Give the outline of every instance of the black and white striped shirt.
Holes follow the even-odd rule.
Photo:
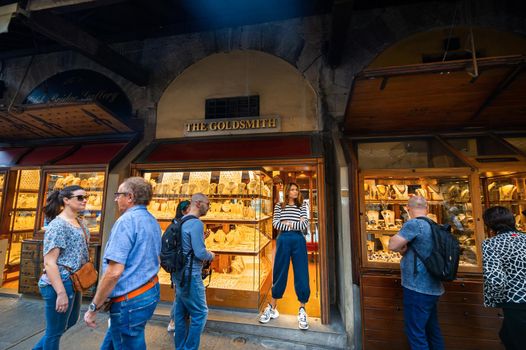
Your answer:
[[[287,204],[283,209],[281,203],[277,203],[274,208],[273,227],[279,230],[284,231],[297,231],[306,232],[309,224],[308,219],[308,207],[305,201],[299,209],[296,205]],[[288,221],[292,222],[292,228],[282,223],[282,221]],[[300,219],[302,218],[306,219],[302,222]]]

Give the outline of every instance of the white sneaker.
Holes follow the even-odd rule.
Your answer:
[[[308,320],[306,311],[305,310],[303,307],[300,307],[298,315],[298,322],[299,329],[306,330],[309,328]]]
[[[264,310],[262,314],[260,315],[259,320],[260,323],[264,323],[264,324],[268,323],[271,319],[275,319],[279,317],[279,313],[276,308],[272,308],[272,307],[269,303],[268,305]]]
[[[172,332],[175,331],[175,324],[173,320],[170,320],[169,325],[168,323],[167,330],[168,332]]]

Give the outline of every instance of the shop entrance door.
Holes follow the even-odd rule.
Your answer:
[[[293,182],[299,186],[302,201],[307,204],[309,224],[305,236],[308,259],[308,263],[310,294],[309,302],[306,305],[307,314],[312,317],[321,317],[320,278],[319,239],[320,235],[319,228],[318,178],[316,167],[312,166],[282,166],[278,167],[265,167],[265,170],[272,173],[274,184],[274,200],[275,204],[285,201],[286,196],[285,191],[287,184]],[[285,292],[282,299],[278,301],[277,308],[280,313],[295,315],[298,313],[299,304],[294,285],[294,274],[292,262],[290,262],[287,285]],[[273,252],[276,253],[276,240],[279,235],[278,231],[274,228],[273,233]]]
[[[32,238],[34,233],[36,213],[38,205],[38,196],[40,181],[40,170],[32,169],[10,170],[9,181],[7,184],[5,196],[5,214],[0,235],[0,239],[7,239],[7,245],[3,274],[2,287],[7,288],[17,289],[19,277],[22,240]]]
[[[308,256],[310,295],[306,308],[309,317],[322,317],[322,297],[325,293],[321,281],[323,261],[320,257],[320,243],[324,241],[323,228],[323,203],[318,202],[323,196],[318,185],[323,183],[320,173],[324,167],[321,159],[311,159],[303,162],[291,160],[288,164],[284,161],[245,161],[235,165],[223,162],[194,165],[184,164],[136,166],[137,172],[153,185],[153,197],[147,209],[157,218],[163,232],[174,217],[176,207],[184,200],[190,200],[193,193],[202,192],[208,195],[210,202],[209,212],[201,218],[205,225],[205,246],[217,254],[212,266],[213,272],[211,278],[206,280],[208,305],[215,308],[236,309],[258,312],[264,308],[271,297],[272,276],[278,231],[273,228],[272,222],[275,205],[285,200],[284,187],[290,182],[296,182],[300,188],[303,203],[307,204],[309,224],[304,235]],[[285,295],[278,303],[279,313],[297,315],[299,304],[294,287],[294,271],[290,263]],[[161,299],[165,301],[174,300],[174,290],[170,288],[170,276],[161,269],[159,276],[161,283]]]

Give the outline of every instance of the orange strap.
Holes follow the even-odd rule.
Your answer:
[[[146,283],[140,287],[124,295],[117,297],[111,299],[114,303],[132,299],[142,294],[152,288],[157,284],[158,280],[158,276],[156,275],[153,277]]]

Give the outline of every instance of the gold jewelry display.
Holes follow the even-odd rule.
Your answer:
[[[376,185],[378,199],[389,199],[389,186],[387,185]]]
[[[388,251],[389,239],[390,241],[391,236],[386,235],[382,235],[379,239],[382,244],[383,248],[384,251]]]
[[[437,222],[437,215],[430,213],[429,212],[426,216],[435,222]]]
[[[466,188],[462,190],[460,194],[460,199],[458,199],[462,202],[468,202],[470,198],[470,195],[469,190],[470,189]]]
[[[397,200],[405,200],[409,198],[408,193],[408,186],[406,185],[400,185],[396,184],[392,186],[394,190],[396,197]]]
[[[416,195],[417,195],[427,199],[428,198],[427,196],[427,192],[426,190],[422,188],[419,188],[415,190]]]
[[[394,211],[390,210],[382,210],[381,213],[383,218],[385,222],[385,225],[388,229],[394,227],[395,223],[395,218]]]
[[[511,184],[507,184],[509,185],[504,185],[499,187],[499,200],[502,201],[508,201],[512,200],[515,193],[517,189],[515,185]]]
[[[428,184],[427,187],[430,197],[431,201],[432,200],[440,201],[444,199],[440,192],[440,186],[436,185],[432,185]]]

